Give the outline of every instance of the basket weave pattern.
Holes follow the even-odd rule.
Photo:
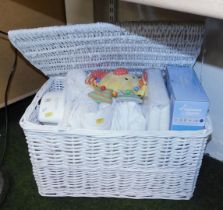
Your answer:
[[[104,69],[111,70],[117,67],[124,67],[136,73],[146,68],[157,68],[164,69],[167,64],[174,64],[192,66],[198,56],[202,40],[203,27],[199,25],[161,24],[127,24],[120,26],[108,24],[83,25],[56,27],[11,31],[9,35],[11,41],[30,62],[50,78],[39,91],[31,104],[27,109],[20,122],[25,132],[34,174],[40,194],[44,196],[105,197],[146,198],[189,199],[193,194],[205,147],[208,136],[211,132],[211,128],[208,124],[206,130],[196,131],[107,131],[79,130],[64,132],[58,131],[57,126],[47,125],[41,125],[37,119],[39,103],[44,93],[63,89],[63,77],[57,76],[66,74],[69,70],[83,70],[88,71],[96,69]]]
[[[125,67],[131,70],[141,70],[147,68],[164,68],[168,64],[173,64],[189,66],[193,65],[199,53],[203,35],[203,25],[157,24],[126,24],[121,27],[115,25],[103,23],[97,23],[99,24],[78,25],[71,26],[53,27],[25,30],[9,31],[9,36],[11,41],[32,64],[43,72],[48,76],[66,74],[69,70],[88,71],[96,69],[111,70],[117,67]]]

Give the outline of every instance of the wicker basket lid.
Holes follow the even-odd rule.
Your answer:
[[[202,42],[204,27],[200,24],[146,23],[129,23],[120,25],[116,25],[105,23],[96,23],[94,24],[83,24],[63,26],[48,27],[32,29],[22,29],[9,32],[9,38],[11,42],[23,55],[29,62],[41,71],[48,76],[63,75],[72,70],[81,70],[88,71],[98,69],[113,69],[117,67],[123,67],[134,70],[149,68],[159,68],[164,69],[169,64],[188,66],[193,66],[199,54]]]

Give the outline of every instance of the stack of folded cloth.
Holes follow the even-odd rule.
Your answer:
[[[152,69],[153,70],[147,70],[148,76],[148,95],[144,98],[143,109],[144,115],[146,119],[147,123],[147,130],[169,130],[170,110],[170,102],[165,83],[164,79],[160,70],[156,70]]]

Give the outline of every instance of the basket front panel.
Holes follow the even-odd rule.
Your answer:
[[[194,183],[196,182],[197,174],[195,170],[171,170],[164,172],[163,171],[157,172],[130,171],[116,170],[107,170],[103,169],[97,170],[84,169],[66,168],[68,169],[49,167],[34,167],[34,173],[40,194],[44,196],[57,196],[92,197],[111,197],[134,198],[138,199],[141,198],[152,198],[175,199],[188,199],[192,196],[194,188]]]
[[[70,135],[58,133],[40,133],[26,132],[26,135],[31,156],[32,163],[42,167],[53,166],[56,168],[68,168],[72,167],[77,168],[101,169],[99,168],[110,169],[140,171],[156,171],[174,169],[195,169],[200,166],[201,160],[206,143],[206,139],[202,138],[170,138],[152,137],[148,135],[148,137],[125,136],[117,137],[97,137],[93,135]]]

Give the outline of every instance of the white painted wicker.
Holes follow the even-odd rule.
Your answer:
[[[147,67],[164,68],[168,64],[193,65],[198,55],[202,39],[203,28],[199,25],[161,24],[128,24],[121,27],[108,24],[89,24],[72,26],[54,27],[13,31],[9,32],[10,40],[31,63],[50,77],[37,94],[20,121],[25,133],[27,141],[34,174],[40,194],[44,196],[104,197],[143,198],[189,199],[193,194],[207,139],[212,130],[209,122],[205,130],[193,131],[104,131],[91,130],[58,131],[56,126],[40,124],[37,118],[39,103],[45,92],[63,89],[63,77],[58,77],[68,71],[73,70],[111,69],[122,66],[128,68],[136,73]]]

